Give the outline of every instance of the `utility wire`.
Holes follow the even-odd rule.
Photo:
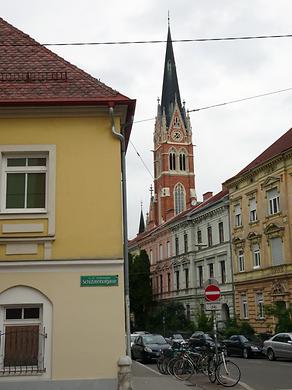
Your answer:
[[[232,100],[227,102],[217,104],[203,107],[195,109],[189,110],[187,111],[190,112],[195,112],[199,111],[218,107],[239,102],[258,98],[274,94],[285,92],[292,90],[292,86],[288,88],[274,91],[256,95],[239,99]],[[152,174],[143,160],[141,156],[134,145],[130,139],[130,142],[136,152],[138,156],[141,160],[144,166],[154,181],[153,175]],[[145,119],[132,122],[134,124],[152,120],[156,119],[154,118],[147,118],[149,119]]]
[[[199,108],[188,110],[188,112],[195,112],[199,111],[218,107],[239,102],[258,98],[263,97],[270,95],[275,94],[286,92],[292,90],[292,87],[289,87],[289,88],[278,90],[252,96],[233,100],[226,102],[216,104]],[[146,119],[135,121],[134,120],[133,124],[154,120],[155,120],[155,118],[150,118]]]
[[[202,42],[223,41],[248,40],[263,39],[288,38],[292,38],[292,34],[278,34],[276,35],[267,35],[251,36],[229,37],[207,38],[182,39],[172,40],[173,43]],[[42,46],[82,46],[105,45],[118,45],[141,44],[149,44],[166,43],[168,40],[143,40],[139,41],[115,41],[93,42],[74,42],[68,43],[64,42],[58,43],[43,43]],[[0,44],[0,47],[13,46],[35,46],[39,43],[31,44]]]
[[[254,99],[270,95],[279,93],[286,92],[292,90],[292,87],[284,89],[261,94],[243,98],[239,99],[232,100],[227,102],[217,104],[203,107],[195,109],[189,110],[187,111],[190,112],[194,112],[208,109],[218,107],[225,105],[231,104],[247,100]]]
[[[139,158],[141,159],[142,163],[143,164],[145,168],[151,176],[154,181],[154,178],[151,172],[148,168],[146,164],[139,153],[134,145],[130,139],[130,142]]]

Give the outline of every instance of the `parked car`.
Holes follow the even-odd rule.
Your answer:
[[[227,339],[223,340],[223,343],[226,347],[228,355],[237,355],[246,358],[257,356],[262,356],[262,349],[263,345],[262,341],[258,338],[254,337],[249,337],[242,335],[232,335]]]
[[[275,335],[268,340],[264,341],[263,352],[267,357],[270,360],[274,360],[278,358],[287,358],[292,359],[292,332],[288,332],[290,333],[279,333]]]
[[[215,346],[215,342],[213,338],[210,334],[202,332],[203,331],[196,331],[196,332],[192,334],[191,338],[188,340],[188,344],[190,348],[203,348],[201,347],[214,348]],[[217,340],[217,347],[222,350],[226,352],[226,349],[223,343]]]
[[[143,335],[139,335],[134,342],[131,348],[132,359],[142,360],[144,362],[150,361],[154,359],[158,359],[162,352],[166,350],[171,349],[171,345],[167,343],[165,339],[162,335],[154,334],[147,334]]]
[[[137,338],[138,336],[139,338],[139,334],[131,334],[130,336],[131,344],[131,348]]]
[[[177,344],[175,343],[184,344],[185,342],[185,341],[182,335],[177,333],[175,334],[173,334],[169,337],[170,343],[174,343]]]

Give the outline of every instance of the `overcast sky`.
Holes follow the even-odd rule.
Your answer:
[[[41,43],[167,40],[167,15],[169,10],[172,39],[188,39],[292,34],[292,0],[123,0],[104,1],[100,0],[1,0],[0,16]],[[142,201],[144,214],[149,210],[149,189],[153,179],[136,153],[135,147],[149,170],[153,172],[152,157],[154,122],[157,106],[157,98],[161,96],[165,50],[166,43],[149,44],[48,47],[59,55],[130,98],[137,99],[135,121],[149,120],[134,124],[127,154],[127,182],[129,239],[135,237],[138,230],[140,211]],[[292,38],[273,39],[178,43],[173,44],[181,96],[189,110],[292,87]],[[196,188],[199,201],[206,191],[218,192],[221,188],[221,183],[233,176],[292,126],[292,90],[286,92],[243,102],[191,113],[195,159]]]

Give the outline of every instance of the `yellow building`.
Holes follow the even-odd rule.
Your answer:
[[[117,360],[126,353],[125,330],[123,239],[121,175],[121,140],[112,133],[122,131],[127,142],[132,128],[123,124],[132,122],[136,102],[122,95],[56,55],[0,18],[0,240],[0,387],[16,381],[31,381],[30,389],[39,388],[50,380],[50,388],[61,388],[58,381],[62,380],[62,389],[71,389],[82,385],[82,389],[93,388],[92,381],[101,388],[116,389]]]
[[[259,332],[273,332],[275,327],[275,319],[265,314],[265,306],[277,302],[278,305],[288,306],[291,302],[292,290],[292,140],[292,129],[290,129],[251,163],[235,176],[226,181],[225,185],[229,188],[233,251],[233,260],[236,308],[236,313],[239,318],[246,320]]]

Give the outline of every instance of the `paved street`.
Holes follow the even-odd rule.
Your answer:
[[[238,364],[241,370],[241,384],[244,388],[256,390],[292,390],[292,361],[269,361],[266,359],[245,359],[232,357],[231,360]],[[197,383],[201,389],[214,389],[218,386],[209,383],[205,378],[193,378],[192,382],[195,386]],[[153,370],[156,370],[156,364],[147,364],[147,366]],[[148,375],[152,375],[150,371]],[[237,385],[234,389],[238,388]]]
[[[292,390],[292,361],[269,361],[266,359],[247,359],[234,358],[230,358],[235,361],[239,366],[241,370],[242,376],[242,381],[244,382],[256,390]]]

